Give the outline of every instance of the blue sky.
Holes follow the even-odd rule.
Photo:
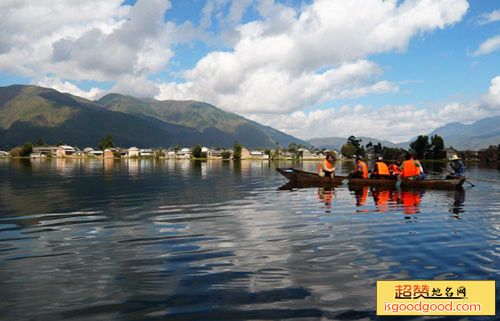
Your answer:
[[[331,136],[368,136],[400,142],[453,121],[469,123],[487,117],[500,115],[500,2],[495,0],[351,0],[274,1],[270,0],[141,0],[137,1],[103,0],[84,1],[26,0],[0,4],[0,20],[4,31],[0,37],[0,86],[18,83],[41,85],[96,100],[110,91],[159,99],[199,100],[211,103],[222,109],[236,113],[304,139]]]

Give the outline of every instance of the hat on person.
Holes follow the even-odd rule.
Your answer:
[[[451,159],[452,161],[456,160],[460,160],[460,159],[456,154],[452,156]]]

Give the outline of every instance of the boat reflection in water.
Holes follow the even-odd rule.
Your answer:
[[[289,182],[278,188],[281,190],[292,190],[308,188],[312,188],[317,189],[318,199],[326,213],[332,213],[338,198],[344,198],[344,193],[353,196],[357,213],[365,213],[388,212],[392,211],[401,212],[405,215],[405,219],[412,219],[412,215],[421,213],[420,205],[427,190],[421,189],[393,189],[366,187],[352,187],[347,185],[335,187],[312,187],[307,185]],[[446,192],[447,198],[453,200],[449,203],[449,211],[453,214],[453,218],[460,219],[460,214],[464,212],[465,191],[462,187],[454,191]]]

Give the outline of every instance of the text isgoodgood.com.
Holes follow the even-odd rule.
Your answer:
[[[414,303],[390,303],[384,300],[384,312],[391,312],[395,314],[399,313],[414,312],[428,313],[433,312],[481,312],[481,304],[475,303],[455,303],[452,299],[448,302],[444,303],[429,303],[421,301]]]

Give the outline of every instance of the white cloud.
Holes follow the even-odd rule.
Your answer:
[[[266,125],[272,125],[276,128],[303,139],[308,139],[316,137],[347,137],[351,135],[375,137],[395,142],[404,142],[420,134],[427,134],[436,128],[452,122],[470,123],[486,117],[490,117],[500,115],[500,75],[491,80],[491,84],[487,93],[475,101],[442,103],[429,108],[418,108],[412,105],[400,106],[387,105],[381,108],[361,105],[346,105],[341,107],[324,109],[308,112],[298,111],[280,114],[273,114],[249,113],[244,116]]]
[[[476,21],[478,23],[476,24],[482,25],[498,21],[500,21],[500,10],[496,10],[489,13],[486,13],[479,16]]]
[[[85,91],[79,88],[74,84],[68,81],[64,81],[58,78],[45,77],[39,80],[36,84],[39,86],[51,88],[64,93],[69,93],[73,95],[85,98],[90,100],[94,100],[98,99],[106,94],[106,91],[102,90],[98,88],[92,88],[88,91]]]
[[[495,36],[488,39],[482,43],[480,45],[476,51],[472,54],[472,56],[476,56],[490,53],[500,49],[500,35],[496,36]]]
[[[121,0],[64,1],[44,0],[34,2],[26,0],[13,2],[2,2],[0,9],[0,18],[2,29],[0,36],[0,70],[31,77],[39,78],[47,74],[53,74],[61,78],[115,81],[125,75],[133,75],[137,77],[156,73],[162,70],[173,54],[169,46],[177,39],[175,35],[175,25],[163,22],[163,15],[170,7],[169,1],[157,0],[139,0],[133,7],[121,5]]]
[[[367,55],[392,51],[404,51],[409,41],[413,36],[439,28],[443,28],[460,20],[468,8],[466,0],[416,1],[407,1],[400,4],[395,0],[384,1],[380,0],[317,0],[309,5],[304,5],[298,10],[268,1],[259,1],[257,8],[266,20],[249,22],[238,27],[239,37],[232,51],[208,53],[193,69],[184,72],[185,84],[168,83],[160,85],[161,92],[157,97],[161,99],[196,99],[210,102],[224,109],[236,112],[290,112],[338,98],[352,98],[376,92],[395,92],[398,88],[388,82],[379,80],[380,68],[374,63],[366,60]]]
[[[484,103],[489,106],[493,108],[500,109],[500,76],[497,76],[491,80],[491,84],[488,92],[483,98]]]

